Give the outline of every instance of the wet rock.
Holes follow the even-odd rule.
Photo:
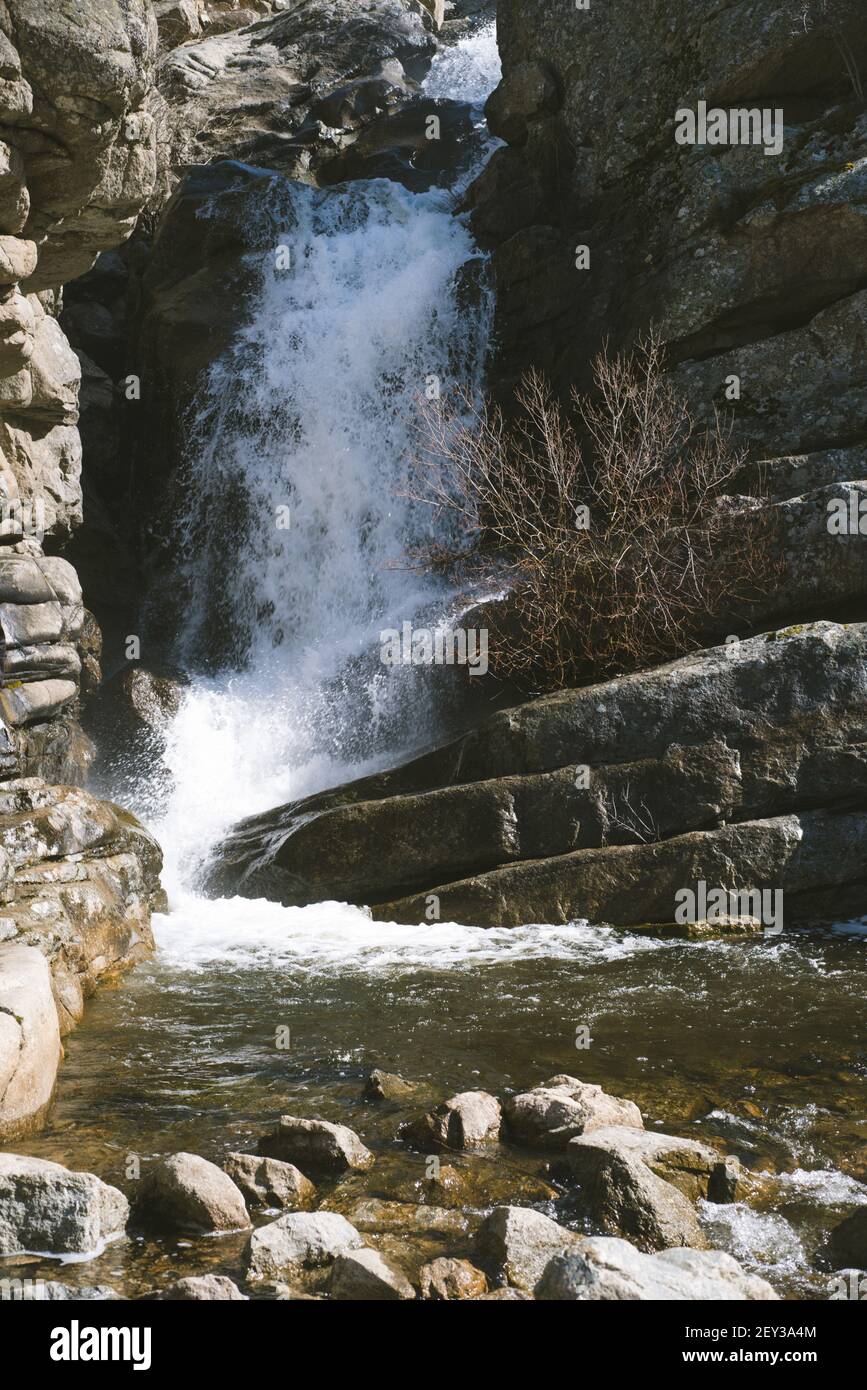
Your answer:
[[[421,1200],[432,1205],[450,1208],[469,1208],[482,1209],[505,1204],[529,1204],[550,1201],[558,1196],[557,1190],[542,1178],[516,1169],[512,1164],[504,1165],[494,1160],[486,1161],[480,1156],[473,1155],[472,1159],[459,1166],[443,1162],[436,1175],[402,1183],[396,1194],[403,1201]]]
[[[77,788],[48,785],[39,778],[16,778],[0,784],[0,844],[7,870],[0,915],[0,929],[6,939],[39,949],[49,962],[61,1034],[68,1032],[80,1019],[85,999],[102,976],[128,967],[148,954],[154,945],[149,922],[152,908],[162,905],[159,875],[163,857],[155,841],[132,815]]]
[[[180,709],[189,681],[183,673],[178,671],[154,671],[140,665],[133,665],[119,672],[103,684],[94,716],[102,726],[101,737],[113,736],[128,743],[145,735],[161,734],[166,730]]]
[[[775,1300],[779,1297],[766,1281],[745,1271],[732,1256],[722,1252],[667,1249],[653,1255],[642,1253],[626,1240],[593,1236],[583,1243],[581,1249],[556,1255],[547,1265],[536,1287],[536,1298],[545,1301],[680,1300],[693,1301],[742,1300]]]
[[[485,1274],[467,1260],[451,1258],[439,1258],[424,1266],[420,1274],[420,1292],[423,1299],[442,1301],[477,1298],[487,1292],[487,1280]]]
[[[291,1211],[300,1210],[311,1206],[316,1196],[316,1186],[293,1165],[276,1159],[240,1153],[233,1153],[228,1155],[223,1166],[224,1170],[240,1190],[249,1205],[267,1208],[283,1208]]]
[[[643,1120],[639,1109],[633,1102],[608,1095],[601,1086],[584,1082],[567,1075],[558,1075],[530,1091],[509,1098],[503,1106],[510,1137],[519,1142],[548,1149],[564,1149],[571,1138],[604,1127],[615,1125],[643,1128]]]
[[[297,169],[299,138],[314,101],[325,97],[360,75],[372,75],[383,62],[396,61],[403,69],[432,56],[436,47],[434,14],[409,0],[378,0],[361,10],[350,0],[315,0],[259,19],[254,29],[214,34],[174,50],[162,63],[161,82],[168,104],[167,120],[173,164],[206,164],[215,158],[233,158],[267,167]]]
[[[558,84],[551,69],[544,63],[528,61],[517,65],[493,92],[486,103],[485,112],[490,132],[514,145],[521,144],[526,140],[528,122],[555,109],[559,103],[560,95]]]
[[[480,1091],[468,1091],[456,1095],[404,1128],[401,1135],[406,1142],[424,1151],[429,1147],[433,1150],[460,1150],[473,1148],[498,1141],[502,1116],[499,1103],[491,1094]]]
[[[247,1272],[250,1280],[278,1279],[284,1276],[329,1265],[340,1255],[364,1247],[364,1241],[354,1226],[341,1215],[331,1212],[290,1213],[254,1231],[247,1246]]]
[[[697,923],[680,925],[677,893],[700,880],[737,892],[755,884],[784,891],[788,921],[835,914],[856,907],[866,822],[860,806],[867,784],[862,746],[867,719],[867,625],[816,622],[701,651],[664,666],[576,690],[565,690],[495,715],[478,729],[410,763],[241,823],[217,852],[213,881],[221,891],[273,896],[296,904],[335,896],[370,906],[378,919],[423,924],[433,892],[442,918],[493,926],[586,919],[701,936]],[[729,910],[732,930],[754,929],[743,919],[759,917],[749,896]],[[409,897],[388,890],[415,878],[422,881]],[[635,806],[653,807],[643,832]],[[574,785],[583,766],[590,787]]]
[[[423,1237],[465,1237],[479,1220],[463,1210],[451,1210],[423,1204],[368,1198],[354,1203],[349,1208],[347,1214],[354,1225],[363,1232],[373,1234],[399,1234]]]
[[[40,1126],[50,1103],[62,1054],[57,1013],[52,992],[51,970],[43,954],[33,947],[12,942],[0,945],[0,1141],[5,1142]]]
[[[113,1301],[122,1300],[123,1296],[114,1289],[107,1285],[75,1286],[52,1281],[48,1281],[41,1285],[42,1292],[41,1297],[48,1301]]]
[[[264,1155],[299,1165],[303,1171],[327,1173],[341,1173],[353,1170],[367,1170],[375,1161],[374,1156],[363,1144],[356,1133],[347,1127],[320,1120],[311,1120],[290,1116],[281,1116],[277,1129],[260,1140],[259,1147]]]
[[[126,1197],[117,1189],[106,1184],[93,1174],[73,1171],[53,1162],[10,1153],[0,1153],[0,1254],[12,1254],[22,1251],[91,1255],[100,1253],[106,1244],[124,1233],[129,1207]]]
[[[719,1204],[726,1204],[750,1200],[768,1188],[769,1180],[766,1175],[751,1173],[736,1157],[728,1156],[713,1165],[707,1184],[707,1201]]]
[[[516,1288],[507,1287],[476,1295],[473,1301],[532,1301],[533,1295]]]
[[[249,1227],[250,1223],[242,1193],[229,1176],[214,1164],[196,1155],[182,1152],[156,1161],[144,1172],[135,1200],[135,1218],[150,1228],[185,1234],[238,1231]]]
[[[541,1213],[530,1208],[499,1207],[487,1218],[478,1232],[476,1243],[477,1254],[515,1287],[531,1294],[552,1256],[582,1243],[584,1238],[568,1230]]]
[[[180,1279],[163,1292],[155,1296],[161,1301],[247,1301],[247,1297],[230,1278],[222,1275],[209,1274],[201,1276],[191,1276]]]
[[[331,1297],[337,1300],[386,1301],[411,1299],[415,1298],[415,1292],[403,1273],[376,1250],[365,1248],[338,1255],[333,1266],[330,1287]]]
[[[722,913],[714,918],[682,923],[676,922],[635,924],[629,929],[640,934],[667,939],[672,938],[695,941],[757,936],[763,934],[764,926],[760,919],[749,915],[734,915]]]
[[[828,1253],[835,1269],[853,1267],[862,1270],[867,1269],[867,1206],[858,1209],[836,1226],[831,1232],[828,1243]]]
[[[582,1207],[591,1220],[609,1234],[627,1236],[642,1250],[658,1250],[676,1246],[704,1247],[706,1242],[687,1192],[693,1197],[706,1196],[710,1175],[718,1159],[717,1153],[698,1143],[616,1126],[570,1140],[567,1152],[571,1173],[580,1185]]]
[[[369,1101],[405,1101],[410,1099],[416,1094],[417,1086],[412,1083],[406,1081],[398,1075],[375,1068],[367,1077],[362,1094],[363,1099]]]

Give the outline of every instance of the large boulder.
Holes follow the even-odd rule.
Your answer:
[[[99,1255],[107,1243],[123,1235],[130,1207],[123,1193],[89,1173],[71,1171],[57,1163],[10,1153],[0,1153],[0,1254],[6,1255],[24,1252],[87,1256]]]
[[[690,0],[625,0],[616,8],[593,4],[556,10],[542,0],[500,0],[497,19],[503,78],[487,105],[488,123],[504,140],[470,194],[477,234],[492,248],[498,293],[495,376],[504,392],[531,362],[564,387],[586,378],[588,363],[605,339],[619,349],[651,322],[657,323],[698,415],[709,413],[715,403],[732,414],[740,440],[770,456],[838,445],[864,435],[863,278],[867,209],[862,167],[863,119],[858,73],[864,71],[867,47],[860,0],[794,8],[787,0],[736,0],[722,7],[696,5]],[[701,100],[712,109],[760,108],[780,121],[770,150],[760,143],[677,141],[678,112],[696,111]],[[590,248],[590,268],[576,270],[576,245]],[[740,396],[724,395],[732,374],[740,377]],[[652,70],[653,84],[637,77]]]
[[[363,1144],[356,1133],[347,1127],[320,1120],[312,1120],[291,1116],[281,1116],[276,1129],[259,1140],[259,1148],[264,1155],[300,1165],[301,1169],[318,1173],[342,1173],[352,1170],[365,1170],[374,1164],[374,1156]]]
[[[362,1249],[365,1243],[355,1228],[344,1216],[332,1212],[290,1213],[254,1231],[247,1248],[247,1275],[252,1281],[281,1279],[296,1276],[303,1271],[331,1265],[339,1255]]]
[[[532,1293],[553,1255],[581,1245],[585,1239],[532,1208],[514,1207],[498,1207],[485,1221],[476,1236],[477,1255],[511,1286]]]
[[[412,0],[372,0],[361,8],[352,0],[308,0],[307,4],[286,6],[241,31],[214,34],[170,52],[161,66],[161,88],[167,99],[166,123],[173,164],[208,164],[215,158],[230,158],[265,167],[301,172],[310,165],[299,164],[308,134],[315,139],[317,118],[330,129],[338,124],[329,106],[335,95],[357,78],[386,79],[401,89],[409,71],[417,71],[436,50],[434,15]]]
[[[483,1091],[470,1091],[457,1094],[407,1126],[403,1132],[404,1139],[413,1146],[422,1150],[431,1149],[459,1150],[476,1148],[499,1139],[501,1120],[501,1108],[495,1097]]]
[[[525,1144],[553,1149],[564,1149],[571,1138],[608,1126],[631,1126],[642,1130],[643,1122],[640,1110],[633,1102],[608,1095],[601,1086],[583,1082],[569,1075],[558,1075],[531,1090],[509,1098],[505,1103],[504,1110],[510,1137]]]
[[[33,947],[13,942],[0,945],[0,1143],[38,1127],[44,1117],[51,1099],[62,1054],[57,1012],[53,996],[50,968],[44,955]]]
[[[135,1219],[150,1228],[185,1235],[236,1231],[249,1228],[250,1222],[242,1192],[225,1172],[215,1165],[197,1155],[181,1152],[156,1161],[146,1171],[141,1180],[135,1201]]]
[[[85,1000],[103,976],[129,967],[152,951],[151,910],[164,904],[159,878],[163,857],[154,839],[132,815],[75,787],[47,785],[37,777],[0,782],[0,843],[6,868],[0,908],[0,927],[6,939],[37,948],[48,960],[61,1033],[67,1033],[81,1018]]]
[[[733,1257],[723,1252],[668,1249],[653,1255],[642,1253],[626,1240],[594,1236],[585,1240],[580,1249],[556,1255],[549,1262],[535,1288],[535,1298],[544,1301],[661,1301],[776,1300],[779,1296],[766,1281],[745,1271]]]
[[[315,1185],[292,1164],[272,1158],[240,1153],[230,1153],[224,1164],[224,1170],[244,1196],[248,1204],[269,1209],[280,1208],[291,1211],[303,1209],[312,1205],[316,1195]]]
[[[704,1247],[707,1243],[700,1226],[691,1199],[705,1196],[719,1154],[694,1141],[677,1139],[628,1128],[612,1127],[574,1138],[567,1145],[570,1171],[579,1184],[582,1209],[592,1222],[608,1234],[626,1236],[643,1250],[656,1250],[679,1246]]]

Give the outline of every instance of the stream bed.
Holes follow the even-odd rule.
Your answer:
[[[867,1198],[867,1054],[864,1037],[864,924],[833,931],[792,931],[760,942],[665,943],[587,924],[488,931],[443,924],[411,928],[371,922],[358,910],[334,904],[291,910],[260,901],[197,902],[157,922],[159,954],[116,988],[100,990],[68,1046],[56,1102],[46,1132],[20,1145],[24,1151],[94,1171],[132,1194],[128,1161],[186,1149],[220,1162],[229,1151],[256,1151],[256,1140],[283,1112],[347,1123],[378,1155],[372,1172],[344,1180],[350,1193],[403,1198],[425,1164],[395,1137],[402,1115],[360,1099],[366,1073],[377,1066],[430,1085],[436,1096],[479,1087],[504,1096],[564,1071],[638,1102],[649,1127],[711,1141],[752,1166],[785,1174],[766,1208],[705,1206],[703,1216],[711,1244],[728,1250],[788,1297],[827,1297],[820,1250],[829,1228]],[[108,1285],[129,1296],[209,1267],[240,1276],[244,1236],[190,1242],[125,1239],[87,1263],[30,1262],[29,1276]],[[544,1174],[546,1159],[509,1148],[483,1161],[496,1173],[495,1191],[506,1201],[524,1174]],[[569,1192],[539,1208],[582,1230]],[[581,1027],[589,1029],[590,1047],[575,1046]],[[332,1206],[341,1194],[325,1187],[319,1195]]]

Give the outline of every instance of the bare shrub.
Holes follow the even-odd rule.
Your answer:
[[[595,389],[589,396],[573,393],[569,406],[561,405],[538,372],[528,372],[517,390],[514,417],[491,405],[424,403],[421,439],[410,495],[453,519],[452,541],[433,543],[415,556],[416,564],[449,572],[474,587],[506,587],[510,600],[492,606],[489,620],[491,670],[526,690],[549,690],[650,665],[684,653],[706,636],[715,618],[761,595],[774,569],[763,553],[757,513],[749,513],[749,525],[720,498],[744,466],[743,456],[730,447],[728,431],[718,415],[710,428],[698,424],[664,373],[662,342],[651,332],[629,356],[599,355],[594,367]]]

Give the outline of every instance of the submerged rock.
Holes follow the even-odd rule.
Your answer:
[[[251,1225],[242,1193],[229,1176],[214,1164],[196,1155],[182,1152],[158,1160],[149,1167],[141,1179],[134,1207],[136,1219],[151,1228],[189,1235],[243,1230]]]
[[[24,1252],[93,1256],[100,1253],[106,1244],[124,1234],[130,1206],[124,1194],[90,1173],[71,1171],[57,1163],[10,1153],[0,1153],[0,1255]]]
[[[442,1301],[478,1298],[487,1292],[487,1280],[485,1274],[467,1260],[452,1258],[439,1258],[424,1266],[420,1273],[420,1292],[423,1299]]]
[[[363,1099],[369,1101],[404,1101],[412,1099],[418,1089],[417,1085],[406,1081],[398,1075],[375,1068],[367,1077],[362,1094]]]
[[[779,1296],[766,1281],[745,1271],[732,1256],[722,1252],[668,1249],[654,1255],[643,1254],[627,1241],[615,1238],[592,1237],[585,1240],[580,1249],[555,1255],[548,1263],[536,1287],[535,1297],[544,1301],[659,1301],[776,1300]]]
[[[365,1248],[338,1254],[333,1267],[330,1286],[331,1297],[337,1300],[388,1301],[414,1299],[416,1293],[403,1273],[375,1249]]]
[[[227,1276],[215,1274],[185,1277],[179,1280],[164,1291],[154,1296],[161,1301],[249,1301],[236,1284]]]
[[[442,1237],[465,1238],[479,1219],[464,1210],[446,1209],[431,1205],[371,1198],[365,1198],[350,1205],[347,1212],[351,1222],[363,1232],[373,1234],[394,1234],[409,1237]]]

